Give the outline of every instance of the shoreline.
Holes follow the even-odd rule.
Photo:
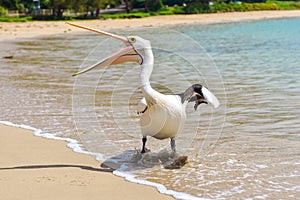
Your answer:
[[[262,11],[240,12],[215,13],[209,14],[174,15],[157,16],[135,19],[125,19],[103,20],[86,20],[72,21],[80,24],[102,30],[107,30],[135,28],[142,27],[163,26],[187,24],[209,24],[226,23],[248,21],[253,21],[269,19],[276,19],[287,18],[300,17],[300,10],[293,10],[285,11],[279,10],[281,11]],[[64,21],[33,21],[31,22],[0,22],[0,36],[1,40],[24,38],[30,38],[60,34],[81,33],[83,30],[66,25]]]
[[[71,149],[66,147],[67,142],[58,140],[52,140],[41,137],[36,137],[31,130],[0,124],[0,143],[1,147],[0,152],[1,156],[0,167],[0,198],[3,199],[65,199],[93,199],[97,198],[104,199],[133,199],[140,200],[142,193],[144,199],[160,199],[164,200],[173,199],[173,197],[159,193],[156,188],[126,181],[121,177],[116,176],[109,170],[99,168],[100,164],[93,156],[75,152]]]

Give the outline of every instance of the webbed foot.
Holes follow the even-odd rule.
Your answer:
[[[179,169],[184,166],[184,165],[188,163],[188,156],[179,156],[179,157],[174,159],[173,162],[164,166],[165,169]]]

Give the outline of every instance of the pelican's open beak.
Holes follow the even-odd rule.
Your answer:
[[[103,31],[98,30],[83,26],[75,24],[68,22],[66,22],[67,24],[80,28],[84,29],[114,38],[119,40],[123,42],[125,45],[125,47],[110,55],[105,58],[99,62],[88,68],[84,70],[78,72],[72,75],[75,76],[81,74],[94,69],[98,69],[106,66],[123,63],[126,62],[133,62],[142,63],[142,59],[139,54],[135,51],[134,47],[131,44],[126,37],[119,36],[114,34]]]

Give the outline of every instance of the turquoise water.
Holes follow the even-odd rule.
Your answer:
[[[300,199],[300,128],[299,124],[300,114],[300,39],[300,18],[239,23],[207,25],[188,25],[172,27],[171,30],[150,28],[132,30],[128,32],[114,32],[123,35],[139,35],[151,40],[155,57],[155,67],[151,80],[155,88],[164,93],[180,93],[191,84],[199,81],[215,93],[222,105],[217,111],[205,105],[200,105],[200,111],[193,112],[193,105],[188,107],[188,119],[186,128],[177,141],[180,154],[189,156],[190,163],[179,170],[167,170],[150,159],[167,154],[169,141],[149,140],[148,144],[152,154],[142,163],[134,162],[135,149],[140,149],[141,143],[136,106],[141,96],[138,77],[139,66],[128,64],[111,67],[75,78],[70,75],[80,68],[85,68],[123,45],[117,42],[95,34],[72,35],[47,38],[26,39],[13,42],[1,42],[1,55],[13,55],[13,59],[1,59],[0,74],[1,89],[0,120],[23,124],[41,129],[43,133],[73,138],[83,144],[83,149],[95,153],[100,161],[115,162],[122,167],[115,173],[126,177],[131,180],[146,184],[157,183],[160,191],[174,195],[180,199],[189,199],[193,197],[217,199]]]
[[[248,116],[247,126],[243,131],[249,130],[249,126],[254,127],[261,133],[275,135],[281,135],[287,138],[299,137],[299,133],[298,124],[291,119],[299,119],[299,104],[297,100],[299,97],[299,85],[300,61],[299,56],[300,50],[299,45],[300,27],[297,25],[300,21],[299,19],[279,20],[275,20],[259,22],[225,25],[217,25],[204,30],[196,31],[190,33],[200,41],[204,38],[203,45],[214,60],[219,68],[224,79],[227,91],[227,96],[230,102],[233,106],[230,107],[229,112],[237,107],[242,106],[244,111],[239,115],[244,117]],[[231,97],[230,91],[234,92],[235,97]],[[209,33],[209,38],[204,37]],[[239,77],[238,80],[232,77]],[[233,99],[238,97],[238,100]]]

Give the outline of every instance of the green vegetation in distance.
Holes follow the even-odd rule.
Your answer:
[[[32,21],[32,16],[26,16],[14,17],[4,16],[0,16],[0,22],[23,22]]]
[[[104,19],[111,19],[130,18],[140,18],[153,16],[164,15],[171,15],[180,14],[184,14],[184,11],[182,6],[176,6],[174,7],[167,7],[163,8],[156,12],[151,12],[137,11],[133,11],[129,13],[125,13],[107,14],[101,14],[101,17]]]
[[[54,16],[50,15],[42,16],[31,16],[29,15],[17,17],[10,17],[6,16],[5,12],[6,12],[5,8],[1,7],[2,17],[0,14],[0,22],[22,22],[36,20],[67,20],[90,19],[100,19],[98,18],[107,19],[134,18],[140,18],[159,15],[189,14],[211,13],[226,12],[243,12],[247,11],[270,10],[293,10],[300,9],[300,1],[281,1],[269,0],[264,3],[256,3],[234,2],[227,3],[223,2],[213,2],[209,4],[200,3],[192,2],[187,5],[183,6],[164,6],[156,11],[151,11],[147,12],[139,10],[132,10],[128,13],[102,14],[98,16],[88,16],[84,15],[76,16]]]

